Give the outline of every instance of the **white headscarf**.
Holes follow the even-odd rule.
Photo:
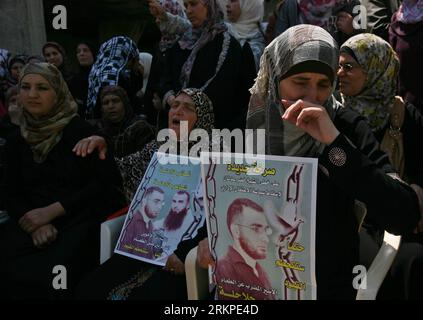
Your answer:
[[[263,0],[239,0],[240,4],[241,12],[239,19],[235,22],[229,24],[229,31],[237,40],[241,42],[251,38],[255,36],[259,30],[258,24],[262,21],[264,12],[264,7]]]
[[[151,69],[152,59],[152,55],[148,53],[142,51],[139,55],[139,60],[144,69],[143,76],[143,87],[137,95],[141,97],[143,97],[145,93]]]

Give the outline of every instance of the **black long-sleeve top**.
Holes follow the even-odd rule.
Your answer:
[[[106,160],[100,160],[96,154],[84,158],[76,156],[72,151],[76,143],[81,139],[94,134],[94,129],[87,123],[76,116],[64,129],[62,137],[58,144],[50,152],[46,160],[40,164],[34,163],[32,151],[17,129],[8,140],[6,146],[6,208],[11,218],[17,220],[30,210],[47,206],[58,201],[66,211],[65,215],[55,221],[59,226],[66,223],[67,219],[75,215],[85,214],[100,221],[107,215],[123,206],[124,202],[120,192],[122,183],[120,174],[116,167],[112,156],[108,155]]]
[[[204,91],[208,96],[213,104],[215,119],[215,127],[219,129],[228,128],[228,129],[245,128],[245,122],[248,104],[250,95],[248,90],[252,85],[256,75],[254,64],[242,50],[236,39],[231,36],[228,52],[222,67],[217,75]],[[215,74],[217,63],[221,52],[224,37],[221,33],[199,50],[196,57],[192,70],[189,82],[187,87],[200,88]],[[176,94],[182,87],[180,80],[181,69],[192,51],[187,49],[182,50],[177,42],[166,54],[165,59],[163,73],[161,79],[161,92],[163,96],[172,89]],[[254,73],[250,72],[254,69]]]
[[[317,291],[319,299],[353,299],[355,292],[352,286],[353,272],[354,266],[358,264],[359,241],[358,236],[358,222],[354,212],[354,199],[360,200],[367,205],[367,215],[377,222],[383,229],[395,234],[406,234],[415,228],[420,217],[417,197],[414,191],[408,186],[390,177],[385,173],[392,172],[388,157],[380,150],[376,139],[364,119],[353,111],[347,108],[342,108],[337,111],[334,121],[336,127],[341,133],[332,144],[326,147],[319,158],[316,217],[316,269]],[[205,236],[205,225],[194,239],[180,243],[175,253],[180,259],[184,260],[189,250],[197,245]]]

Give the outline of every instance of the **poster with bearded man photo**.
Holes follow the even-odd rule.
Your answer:
[[[157,265],[165,266],[167,259],[174,251],[180,242],[195,237],[197,231],[205,222],[201,176],[201,167],[198,159],[175,155],[168,155],[161,153],[155,153],[148,167],[132,201],[114,252],[130,257]]]

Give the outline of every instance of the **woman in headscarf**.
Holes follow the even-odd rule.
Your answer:
[[[72,146],[79,140],[94,133],[92,127],[77,116],[77,107],[60,72],[55,66],[46,63],[28,64],[22,71],[19,83],[19,101],[23,108],[23,115],[20,120],[19,127],[8,140],[6,146],[6,207],[11,219],[3,229],[0,241],[0,250],[3,261],[0,265],[2,277],[0,284],[2,291],[14,298],[49,298],[70,297],[76,284],[84,273],[97,264],[99,248],[99,226],[103,217],[122,206],[123,202],[118,189],[121,185],[121,178],[112,158],[100,162],[97,157],[77,158],[72,151]],[[68,290],[55,290],[52,285],[52,273],[58,265],[66,266]]]
[[[223,20],[223,14],[215,0],[194,0],[185,2],[187,16],[193,26],[185,32],[177,43],[169,51],[166,57],[164,72],[161,78],[163,99],[163,105],[172,105],[174,94],[182,88],[191,87],[199,88],[205,92],[213,102],[217,128],[225,128],[232,129],[245,127],[245,114],[249,96],[247,88],[252,84],[255,73],[246,73],[252,69],[245,65],[249,62],[236,39],[230,35]],[[166,21],[168,25],[165,29],[172,29],[171,25]],[[253,66],[254,71],[254,62],[251,62]]]
[[[16,55],[9,60],[8,65],[9,76],[7,81],[8,85],[9,88],[13,86],[17,85],[19,78],[20,73],[23,67],[25,66],[26,62],[26,57],[21,55]]]
[[[156,23],[158,26],[162,35],[159,45],[159,49],[161,53],[163,53],[170,48],[175,44],[182,34],[184,29],[188,27],[189,23],[185,13],[184,8],[178,0],[148,0],[149,7],[150,11],[156,19]],[[175,23],[181,27],[180,32],[170,32],[165,28],[163,28],[163,24],[161,24],[161,20],[165,20],[170,19]]]
[[[391,170],[386,156],[378,149],[378,145],[365,121],[351,110],[340,106],[332,95],[336,81],[336,72],[338,64],[338,51],[336,43],[329,33],[319,27],[308,25],[300,25],[291,28],[277,38],[266,48],[261,61],[260,70],[253,89],[247,123],[248,128],[266,128],[266,154],[290,156],[319,157],[319,167],[317,185],[316,240],[316,274],[318,299],[353,299],[352,274],[353,267],[358,264],[358,222],[354,214],[354,198],[366,204],[368,214],[384,229],[396,234],[409,232],[415,228],[420,218],[418,199],[413,189],[386,175],[385,171]],[[205,243],[201,241],[199,251],[200,265],[205,265],[204,261],[210,262],[210,257],[204,249]],[[398,212],[405,213],[399,217]]]
[[[105,86],[100,93],[101,113],[101,120],[98,124],[100,133],[104,135],[108,141],[108,145],[111,149],[113,154],[117,157],[123,157],[142,150],[146,143],[150,141],[154,138],[155,134],[153,127],[144,120],[134,114],[128,97],[124,89],[118,86]]]
[[[139,90],[142,86],[142,68],[139,62],[139,51],[134,41],[127,37],[123,36],[116,36],[101,45],[96,61],[92,67],[89,77],[89,84],[86,115],[87,119],[100,118],[98,100],[101,89],[106,86],[115,85],[122,86],[128,94],[132,105],[134,105],[134,98]]]
[[[391,163],[402,179],[408,182],[419,195],[423,204],[423,153],[421,137],[423,137],[423,117],[412,104],[403,102],[402,98],[396,95],[398,73],[400,67],[398,57],[390,45],[384,39],[372,34],[361,34],[351,38],[341,47],[340,66],[338,73],[340,81],[340,89],[345,107],[354,109],[367,120],[374,131],[377,139],[381,142],[381,148],[389,155]],[[391,271],[393,278],[399,285],[400,290],[394,290],[402,298],[422,298],[421,288],[423,281],[420,270],[423,263],[423,235],[409,235],[404,237],[395,262]],[[403,118],[402,123],[394,123],[396,117]],[[367,226],[371,231],[376,226]],[[390,137],[389,143],[384,142]]]
[[[260,58],[263,52],[265,45],[265,41],[263,32],[261,28],[261,24],[264,12],[264,5],[262,0],[229,0],[226,6],[227,16],[230,23],[228,23],[228,30],[239,42],[242,48],[247,43],[248,43],[253,54],[256,67],[257,72],[259,70]]]
[[[421,87],[421,76],[423,68],[422,56],[423,56],[423,24],[423,0],[403,0],[399,10],[393,15],[391,24],[389,28],[389,41],[392,46],[398,55],[400,62],[399,83],[398,81],[399,95],[412,104],[423,114],[423,93]]]
[[[79,70],[72,79],[69,88],[74,98],[78,105],[78,114],[83,118],[85,117],[89,83],[88,78],[97,55],[97,51],[96,47],[92,44],[86,41],[79,43],[76,48],[76,56],[78,63]]]
[[[67,59],[66,52],[64,48],[60,44],[56,42],[48,42],[43,45],[42,52],[46,62],[50,63],[56,66],[60,71],[67,84],[69,85],[73,75],[70,69],[69,61]]]
[[[84,299],[95,299],[107,298],[111,300],[143,299],[186,299],[186,281],[184,275],[184,261],[189,251],[202,239],[206,236],[206,229],[205,224],[193,239],[182,241],[174,252],[169,258],[164,268],[160,269],[156,266],[117,254],[113,256],[80,285],[78,289],[78,297]],[[188,133],[197,128],[206,130],[210,138],[214,127],[214,116],[212,103],[206,95],[198,89],[186,88],[177,94],[173,105],[169,112],[169,129],[174,130],[178,143],[184,137],[180,136],[180,121],[188,121]],[[152,140],[142,151],[117,160],[124,180],[127,193],[131,199],[136,190],[153,155],[164,142]],[[91,143],[92,150],[104,148],[104,141],[97,137],[92,137],[84,141]],[[82,142],[76,149],[78,154],[88,146]],[[189,147],[193,146],[193,142]]]

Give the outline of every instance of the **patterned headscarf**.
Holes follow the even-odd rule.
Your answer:
[[[403,0],[401,4],[397,13],[397,20],[402,22],[406,24],[414,24],[423,21],[423,0]]]
[[[187,94],[193,100],[195,107],[197,116],[197,120],[193,128],[194,129],[198,128],[203,129],[207,131],[210,138],[214,127],[214,116],[213,105],[211,101],[208,96],[199,89],[191,88],[187,88],[181,90],[176,96],[183,93]]]
[[[300,15],[300,19],[302,23],[306,24],[310,24],[322,27],[326,29],[330,23],[330,20],[332,16],[332,10],[335,6],[337,4],[343,0],[299,0]]]
[[[105,86],[114,85],[118,85],[119,78],[119,74],[125,67],[128,61],[132,58],[139,58],[139,52],[137,46],[130,38],[123,36],[116,36],[104,43],[100,48],[97,59],[92,68],[89,77],[89,85],[87,103],[87,115],[89,119],[96,105],[98,95],[101,88]]]
[[[19,124],[22,137],[30,146],[33,153],[33,158],[36,163],[41,163],[45,161],[49,153],[60,140],[62,136],[63,130],[66,126],[77,114],[77,106],[60,71],[54,65],[46,63],[27,64],[22,71],[20,76],[19,89],[20,90],[24,77],[29,74],[38,74],[47,80],[52,87],[56,94],[55,104],[48,114],[39,117],[35,117],[23,108],[23,118],[22,116]]]
[[[309,66],[311,70],[304,70],[300,72],[317,72],[314,70],[325,70],[325,75],[331,72],[329,79],[333,79],[333,88],[335,88],[336,74],[339,55],[336,42],[327,31],[319,27],[310,25],[299,25],[290,28],[273,40],[266,48],[261,59],[259,72],[255,84],[250,90],[252,94],[247,115],[247,127],[254,129],[262,128],[266,129],[266,154],[305,156],[316,156],[323,150],[324,146],[301,129],[290,123],[281,119],[283,112],[277,101],[280,101],[279,81],[292,72],[293,68],[305,63]],[[338,106],[334,97],[330,96],[324,106],[332,119]]]
[[[179,41],[179,44],[182,49],[189,49],[192,51],[184,64],[181,71],[180,80],[183,88],[187,87],[188,85],[191,73],[198,51],[215,38],[217,34],[227,31],[227,28],[223,20],[223,13],[215,0],[200,0],[207,8],[207,19],[200,28],[192,28],[186,32],[184,34]],[[222,47],[222,52],[219,59],[215,74],[217,74],[226,56],[229,45],[229,35],[227,34]],[[210,83],[211,79],[200,89],[204,90],[206,86]]]
[[[0,79],[5,78],[8,72],[7,73],[7,69],[9,54],[8,50],[4,49],[0,49]]]
[[[381,129],[386,123],[390,109],[393,104],[395,97],[397,85],[397,78],[399,70],[399,61],[397,55],[388,42],[377,36],[372,34],[359,34],[349,39],[341,46],[341,52],[345,47],[353,52],[358,63],[367,76],[362,90],[357,96],[348,96],[342,95],[345,106],[353,109],[365,117],[374,131]]]

